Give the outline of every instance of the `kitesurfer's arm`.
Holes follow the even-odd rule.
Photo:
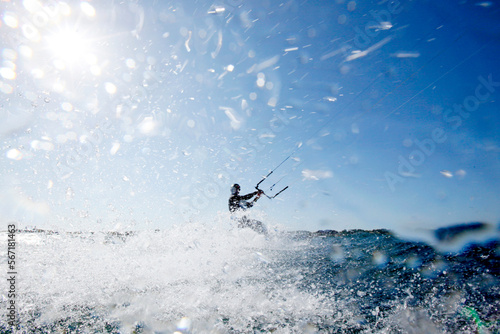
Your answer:
[[[257,190],[256,192],[250,193],[246,195],[240,196],[240,199],[243,200],[248,200],[252,198],[254,196],[258,194]]]
[[[263,191],[259,189],[257,192],[254,192],[255,196],[256,195],[253,201],[254,204],[260,197],[264,192]]]

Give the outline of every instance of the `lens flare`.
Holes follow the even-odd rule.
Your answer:
[[[91,54],[91,47],[88,39],[83,34],[76,30],[72,29],[65,29],[67,30],[62,30],[47,37],[47,46],[57,60],[59,60],[67,64],[74,64],[79,62],[85,60],[86,55]]]

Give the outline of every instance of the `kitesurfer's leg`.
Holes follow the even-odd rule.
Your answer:
[[[267,234],[267,230],[264,224],[261,222],[257,220],[252,220],[252,224],[251,228],[257,232],[263,234]]]

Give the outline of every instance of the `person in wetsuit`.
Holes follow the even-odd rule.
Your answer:
[[[231,188],[231,195],[228,202],[229,206],[229,210],[232,214],[238,211],[244,211],[249,208],[251,208],[260,197],[263,193],[263,191],[259,190],[255,192],[244,195],[239,195],[241,187],[237,184],[233,184]],[[245,216],[237,219],[238,221],[238,227],[241,228],[249,227],[259,233],[264,233],[266,232],[265,228],[261,222],[256,220],[249,219]],[[252,199],[255,195],[255,197],[252,201],[248,202],[248,200]]]
[[[258,200],[263,192],[262,191],[258,191],[241,196],[239,194],[241,187],[237,184],[233,184],[231,188],[231,195],[229,199],[229,212],[235,212],[239,210],[245,210],[248,208],[252,207],[254,203]],[[256,196],[254,200],[250,202],[246,202],[254,197]]]

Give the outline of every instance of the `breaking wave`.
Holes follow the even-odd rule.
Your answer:
[[[499,240],[495,238],[466,246],[460,253],[441,253],[425,243],[405,241],[386,230],[363,231],[273,232],[265,236],[248,229],[227,228],[224,224],[206,224],[190,223],[159,231],[115,232],[91,232],[17,231],[18,271],[17,295],[19,330],[38,333],[61,332],[158,333],[250,333],[259,332],[292,333],[424,332],[428,333],[457,332],[496,332],[500,327],[498,320],[499,299]],[[2,332],[10,332],[7,324],[3,321]],[[7,299],[3,296],[1,308],[6,309]]]

